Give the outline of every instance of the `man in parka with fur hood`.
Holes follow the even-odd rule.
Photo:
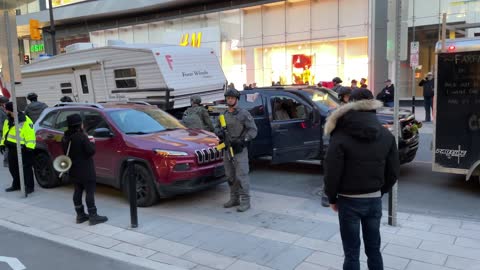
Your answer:
[[[345,256],[343,269],[354,270],[360,270],[360,223],[362,228],[365,250],[368,260],[368,269],[373,270],[383,269],[383,263],[380,248],[381,243],[380,234],[380,224],[382,213],[382,195],[388,192],[397,180],[399,173],[399,159],[397,146],[394,136],[378,121],[375,111],[383,106],[382,102],[373,99],[372,93],[367,89],[356,89],[351,96],[353,102],[340,107],[328,117],[325,127],[325,133],[331,135],[330,141],[325,160],[325,192],[329,199],[330,206],[334,211],[338,211],[341,236]]]

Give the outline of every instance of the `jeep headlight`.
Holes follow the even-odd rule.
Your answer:
[[[167,156],[188,156],[188,153],[180,151],[167,150],[161,149],[153,149],[154,152],[158,155],[166,157]]]

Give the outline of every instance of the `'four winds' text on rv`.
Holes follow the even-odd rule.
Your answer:
[[[204,70],[202,71],[198,71],[186,72],[182,72],[182,76],[184,77],[201,76],[207,76],[209,74],[208,71]]]

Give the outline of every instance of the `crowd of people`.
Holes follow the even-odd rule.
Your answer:
[[[360,269],[360,228],[362,232],[369,269],[383,269],[383,261],[381,253],[380,226],[382,214],[382,196],[389,191],[398,179],[400,165],[397,145],[393,135],[383,127],[375,114],[376,110],[384,106],[393,107],[395,88],[390,79],[385,80],[385,87],[374,97],[363,77],[359,83],[353,79],[348,87],[342,85],[342,79],[336,76],[327,86],[337,94],[341,104],[326,120],[324,132],[330,139],[324,162],[325,172],[323,193],[321,204],[338,213],[340,229],[344,253],[344,269]],[[225,151],[224,164],[230,191],[230,200],[223,205],[226,208],[237,207],[238,212],[247,211],[250,207],[248,143],[258,135],[254,119],[248,111],[238,106],[240,93],[231,82],[224,93],[227,109],[223,114],[226,124],[226,133],[215,131],[207,111],[202,105],[201,96],[191,96],[191,107],[184,112],[182,120],[185,126],[215,132],[221,141],[228,141],[231,151]],[[98,215],[94,197],[96,181],[94,161],[95,145],[88,137],[84,130],[81,116],[75,113],[67,118],[68,128],[65,132],[62,142],[64,153],[70,157],[74,164],[69,173],[75,186],[73,200],[78,223],[89,221],[91,225],[106,222],[109,218]],[[15,116],[12,103],[5,97],[0,97],[0,122],[1,133],[0,152],[7,152],[8,167],[12,176],[12,185],[4,191],[9,192],[20,190],[19,171],[17,160],[15,118],[18,118],[26,188],[27,193],[34,193],[33,166],[33,152],[36,143],[33,125],[47,105],[39,101],[36,93],[30,93],[27,97],[30,102],[24,112],[20,111]],[[434,94],[432,73],[428,73],[426,78],[419,83],[424,89],[426,121],[430,121],[431,100]],[[292,116],[283,107],[287,105],[276,99],[273,104],[275,108],[274,119],[287,120]],[[83,192],[86,193],[87,215],[82,200]],[[244,85],[244,90],[256,88],[256,84]],[[73,102],[70,97],[62,97],[61,102]]]

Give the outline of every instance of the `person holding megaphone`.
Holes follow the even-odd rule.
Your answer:
[[[96,175],[93,157],[95,153],[95,143],[89,139],[83,128],[82,120],[80,114],[72,114],[67,117],[67,122],[68,128],[65,132],[62,140],[62,144],[64,152],[71,160],[71,166],[68,173],[71,180],[74,184],[74,188],[73,201],[77,215],[76,222],[82,223],[88,220],[90,225],[93,225],[105,222],[109,219],[105,216],[98,216],[94,196],[96,185]],[[86,193],[86,203],[88,211],[88,216],[85,212],[82,200],[84,190]]]

